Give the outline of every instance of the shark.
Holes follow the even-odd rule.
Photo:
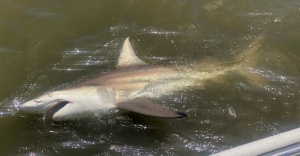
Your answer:
[[[205,89],[207,82],[213,82],[224,85],[230,83],[231,75],[236,74],[242,75],[250,82],[256,84],[262,83],[264,80],[261,75],[251,71],[252,66],[256,64],[255,57],[267,35],[263,34],[255,38],[248,48],[233,59],[232,63],[221,63],[213,58],[205,59],[194,67],[185,67],[177,65],[171,67],[156,65],[150,65],[139,58],[136,54],[128,36],[124,42],[115,69],[106,73],[86,80],[78,83],[68,88],[48,92],[25,103],[19,106],[19,111],[24,114],[46,114],[52,111],[51,118],[56,121],[61,121],[98,116],[107,113],[113,109],[118,108],[150,116],[172,118],[181,118],[188,115],[184,112],[168,107],[158,103],[153,100],[169,93],[189,88],[196,88]]]

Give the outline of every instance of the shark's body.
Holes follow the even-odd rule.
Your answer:
[[[260,36],[252,43],[252,47],[236,58],[236,62],[229,66],[225,66],[213,63],[205,64],[205,69],[197,70],[189,69],[181,67],[174,67],[170,68],[161,66],[152,65],[148,65],[137,57],[128,38],[125,41],[121,51],[116,70],[77,84],[70,88],[63,90],[50,92],[37,98],[27,102],[19,107],[21,112],[39,114],[43,114],[48,112],[60,105],[53,114],[53,120],[67,120],[91,116],[99,115],[106,112],[111,109],[118,107],[139,113],[149,115],[163,117],[183,117],[187,114],[153,103],[151,99],[157,98],[161,95],[190,87],[204,87],[207,80],[218,81],[224,83],[224,77],[236,71],[247,77],[252,77],[256,78],[255,74],[245,71],[245,66],[252,62],[250,56],[257,52],[265,36]]]

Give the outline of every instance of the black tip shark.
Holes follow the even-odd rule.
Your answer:
[[[137,57],[128,38],[125,40],[119,57],[117,66],[115,70],[91,79],[77,84],[72,87],[63,90],[55,91],[46,94],[27,102],[20,106],[21,113],[36,114],[45,114],[50,111],[55,107],[60,105],[59,109],[54,112],[52,119],[58,121],[69,120],[98,115],[105,113],[109,110],[117,107],[143,114],[152,116],[178,118],[188,116],[184,113],[155,103],[150,100],[157,98],[163,94],[191,87],[204,87],[207,80],[213,80],[218,81],[224,76],[237,72],[253,80],[259,78],[259,76],[250,72],[247,68],[250,62],[251,58],[258,50],[261,46],[261,41],[265,39],[265,35],[261,35],[251,44],[252,46],[245,52],[236,57],[236,63],[226,66],[214,62],[216,61],[206,62],[204,68],[200,70],[198,68],[194,69],[183,67],[168,67],[153,65],[149,65]]]

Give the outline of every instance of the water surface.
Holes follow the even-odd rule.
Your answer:
[[[299,127],[300,109],[299,95],[300,19],[300,2],[296,0],[231,0],[188,0],[147,0],[143,1],[133,0],[124,1],[120,0],[105,1],[101,0],[69,1],[46,0],[38,1],[30,0],[28,1],[2,1],[0,8],[0,128],[0,155],[167,155],[206,155],[217,152],[258,139]],[[174,93],[159,102],[188,113],[188,117],[181,119],[165,119],[145,116],[133,113],[123,112],[100,117],[69,122],[54,122],[43,117],[25,117],[17,113],[20,104],[46,91],[71,86],[76,82],[114,69],[123,40],[130,37],[139,57],[149,64],[168,65],[174,64],[192,66],[209,56],[224,61],[230,62],[231,58],[247,49],[252,40],[263,32],[269,36],[260,51],[259,60],[253,70],[267,78],[269,82],[262,86],[254,86],[240,77],[232,84],[224,86],[211,84],[206,90],[186,90]]]

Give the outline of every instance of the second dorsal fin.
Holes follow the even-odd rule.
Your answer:
[[[135,51],[134,51],[129,39],[129,37],[127,37],[124,42],[123,45],[122,49],[119,56],[118,61],[117,67],[135,66],[142,65],[147,65],[147,63],[146,63],[140,59],[140,58],[136,56]]]

